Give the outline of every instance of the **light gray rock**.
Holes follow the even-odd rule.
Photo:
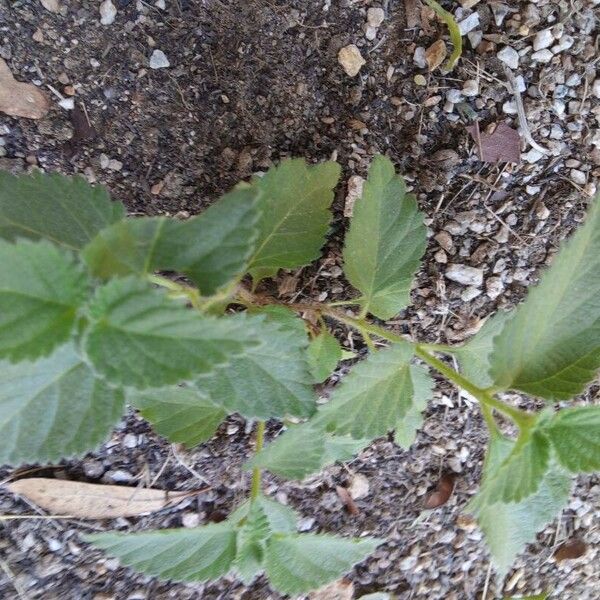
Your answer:
[[[478,287],[482,285],[483,281],[483,270],[462,264],[452,264],[447,267],[445,274],[446,278],[462,285]]]
[[[165,54],[162,50],[155,49],[152,54],[150,58],[149,64],[150,68],[155,69],[167,68],[171,65]]]

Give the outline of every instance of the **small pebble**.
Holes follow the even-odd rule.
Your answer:
[[[151,69],[158,69],[170,67],[170,63],[166,56],[162,50],[155,49],[152,54],[150,58],[149,65]]]
[[[357,75],[362,67],[366,62],[362,56],[357,46],[353,44],[341,48],[338,54],[338,61],[348,76],[353,77]]]
[[[461,300],[464,302],[469,302],[482,294],[482,290],[481,290],[476,287],[470,286],[461,292]]]
[[[532,164],[537,162],[545,155],[533,148],[526,153],[522,155],[523,160],[528,163]]]
[[[450,280],[465,286],[473,286],[477,287],[482,285],[483,281],[483,270],[462,264],[450,264],[446,270],[445,275]]]
[[[549,63],[552,59],[554,55],[550,49],[544,49],[537,52],[535,52],[531,55],[531,59],[536,62],[545,63]]]
[[[181,519],[183,527],[188,528],[194,528],[200,526],[200,514],[193,512],[188,512],[183,514]]]
[[[501,277],[490,277],[486,282],[486,294],[489,298],[493,300],[497,298],[504,290],[504,286]]]
[[[104,0],[100,5],[99,10],[101,18],[101,25],[111,25],[115,20],[117,14],[117,10],[111,0]]]
[[[596,98],[600,99],[600,78],[595,79],[595,80],[592,85],[592,93]]]
[[[517,69],[519,65],[519,56],[517,51],[513,48],[509,46],[505,46],[504,48],[497,53],[497,58],[507,65],[510,69]]]
[[[370,41],[372,41],[376,39],[377,35],[377,28],[367,25],[364,28],[365,38]]]
[[[545,29],[538,32],[535,36],[533,42],[533,48],[535,52],[548,48],[554,43],[554,36],[550,29]]]
[[[109,471],[104,475],[104,479],[111,482],[116,483],[127,483],[132,481],[133,477],[130,473],[121,469],[117,469],[119,470]]]
[[[383,22],[385,18],[385,14],[383,8],[374,7],[370,7],[367,12],[367,22],[370,27],[377,29]]]
[[[480,23],[479,16],[478,12],[474,12],[466,18],[458,23],[461,35],[464,36],[478,27]]]
[[[570,173],[570,177],[573,182],[579,185],[585,185],[585,184],[587,180],[586,174],[582,171],[577,169],[571,169]]]
[[[479,95],[479,85],[477,80],[471,79],[464,82],[462,90],[462,94],[467,97],[473,97]]]
[[[105,470],[102,462],[95,460],[85,460],[83,463],[83,469],[85,476],[91,479],[96,479],[100,478],[103,474]]]

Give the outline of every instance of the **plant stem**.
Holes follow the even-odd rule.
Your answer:
[[[456,63],[462,54],[462,36],[457,22],[452,14],[447,11],[435,0],[424,0],[425,3],[437,14],[440,19],[444,21],[448,28],[451,40],[453,44],[453,51],[444,66],[444,70],[448,72],[452,71]]]
[[[154,284],[164,288],[176,295],[176,297],[187,298],[191,305],[198,310],[202,310],[202,305],[200,293],[198,289],[184,284],[180,284],[172,280],[162,276],[153,274],[148,274],[147,277],[148,281]]]
[[[253,468],[250,497],[251,501],[256,499],[260,493],[261,481],[261,468]],[[263,448],[265,428],[265,421],[258,421],[257,426],[256,436],[255,453],[258,453]]]

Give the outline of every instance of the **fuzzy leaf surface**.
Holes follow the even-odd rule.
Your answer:
[[[238,412],[247,418],[265,419],[284,416],[309,417],[316,409],[316,395],[314,391],[306,357],[308,342],[301,320],[291,314],[292,323],[286,315],[268,316],[256,333],[262,345],[250,352],[233,360],[230,364],[199,380],[198,385],[200,389],[205,390],[214,401],[231,412]]]
[[[263,570],[263,566],[266,548],[266,542],[271,533],[268,519],[260,504],[256,502],[251,502],[245,521],[238,529],[237,548],[235,563],[235,568],[243,582],[247,585]]]
[[[32,359],[48,354],[58,345],[68,340],[74,327],[78,308],[82,304],[87,292],[88,281],[71,253],[44,240],[32,241],[23,239],[13,244],[0,239],[0,357],[14,360]]]
[[[125,217],[125,210],[121,203],[111,201],[107,191],[102,186],[92,186],[82,177],[69,177],[58,174],[43,174],[38,172],[28,175],[20,175],[16,176],[4,171],[0,171],[0,237],[12,241],[19,237],[25,237],[36,240],[45,239],[65,247],[75,250],[81,249],[102,229]]]
[[[490,356],[493,350],[493,345],[495,337],[500,334],[508,320],[512,317],[513,313],[503,311],[495,314],[488,319],[477,333],[462,346],[454,348],[453,351],[458,358],[462,373],[473,383],[482,388],[489,387],[494,383],[489,373],[490,367]]]
[[[409,343],[396,343],[385,349],[376,352],[355,366],[350,373],[333,392],[329,403],[320,408],[313,421],[335,435],[351,434],[355,439],[364,438],[372,439],[381,436],[396,427],[415,405],[422,406],[423,398],[431,388],[422,384],[429,376],[421,366],[409,364],[414,352]]]
[[[560,463],[572,472],[591,472],[600,470],[600,406],[581,407],[564,409],[557,413],[548,423],[547,432]]]
[[[324,329],[315,337],[310,342],[308,349],[308,358],[310,370],[315,383],[321,383],[327,379],[335,369],[342,357],[342,349],[337,339],[328,331]]]
[[[340,166],[332,161],[309,167],[303,159],[285,160],[276,167],[271,168],[263,177],[252,182],[260,192],[258,207],[261,215],[258,224],[259,232],[255,249],[250,260],[249,272],[255,282],[274,275],[281,268],[291,269],[308,264],[319,257],[328,229],[331,216],[329,209],[333,199],[333,191],[339,179]]]
[[[267,497],[260,493],[253,502],[259,505],[262,512],[266,515],[269,528],[272,533],[292,533],[296,532],[299,515],[290,507],[282,504]],[[244,518],[248,516],[251,504],[249,500],[239,506],[230,516],[228,520],[236,525]]]
[[[352,219],[346,236],[343,254],[344,271],[348,280],[361,294],[361,306],[368,312],[384,320],[390,319],[409,304],[410,288],[426,247],[426,229],[423,223],[423,215],[418,210],[415,197],[407,193],[404,179],[397,175],[390,160],[383,156],[376,156],[371,165],[361,198],[356,202]]]
[[[348,539],[322,534],[276,534],[268,541],[265,565],[270,584],[277,590],[285,594],[296,595],[302,594],[336,579],[350,571],[355,564],[365,559],[383,541],[372,538]]]
[[[122,392],[111,388],[104,382],[96,378],[91,370],[78,355],[73,345],[69,343],[58,348],[49,356],[33,362],[25,361],[13,364],[6,362],[0,364],[0,464],[12,464],[56,461],[65,457],[83,454],[96,448],[108,435],[121,416],[124,409],[124,396]]]
[[[550,400],[566,400],[580,393],[594,378],[600,366],[600,201],[596,199],[590,209],[585,223],[563,246],[549,268],[543,273],[539,284],[530,291],[525,301],[517,307],[515,314],[494,342],[494,350],[491,356],[491,372],[495,385],[503,389],[515,389]]]
[[[557,465],[553,464],[546,473],[537,491],[518,503],[506,503],[494,500],[486,491],[486,481],[494,478],[498,469],[514,449],[514,440],[496,436],[491,438],[490,445],[484,466],[483,484],[481,492],[473,499],[467,509],[477,517],[478,524],[484,533],[487,544],[500,579],[504,578],[518,554],[530,543],[534,541],[538,532],[558,515],[568,500],[571,487],[571,478]]]
[[[164,292],[156,289],[142,281],[129,277],[111,281],[99,289],[89,308],[92,323],[85,340],[86,352],[95,369],[110,380],[142,389],[174,384],[211,371],[214,367],[259,346],[255,329],[256,317],[237,316],[218,318],[201,315],[168,298]]]
[[[189,449],[212,438],[220,424],[228,414],[222,407],[216,405],[207,397],[196,389],[173,386],[167,388],[131,393],[130,400],[133,405],[140,410],[141,415],[150,422],[158,433],[173,443],[182,443]]]
[[[119,559],[122,565],[130,567],[139,572],[166,580],[189,582],[200,582],[215,579],[227,573],[235,560],[237,534],[234,528],[227,522],[194,528],[169,529],[142,533],[133,533],[121,534],[105,533],[88,535],[84,539],[96,547]]]

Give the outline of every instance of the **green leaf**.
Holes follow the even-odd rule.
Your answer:
[[[159,268],[159,253],[163,236],[170,220],[163,217],[140,217],[122,220],[99,232],[83,250],[82,255],[92,274],[100,278],[107,279],[114,276],[139,275],[149,273]]]
[[[321,430],[313,427],[311,423],[300,425],[292,426],[282,435],[269,444],[253,457],[246,465],[246,469],[261,468],[288,479],[295,479],[300,480],[321,469],[325,454],[325,435]]]
[[[232,565],[236,552],[236,530],[227,522],[190,529],[169,529],[144,533],[134,533],[120,534],[104,533],[85,536],[85,540],[119,559],[122,564],[142,573],[173,581],[199,582],[215,579],[227,573]]]
[[[396,444],[405,449],[410,448],[416,439],[417,432],[422,425],[424,419],[422,413],[426,409],[427,403],[432,397],[434,383],[428,371],[422,368],[413,365],[410,368],[413,387],[413,404],[403,418],[396,424],[394,436],[394,440]]]
[[[302,594],[334,580],[351,570],[354,564],[362,561],[384,541],[371,538],[347,539],[321,534],[294,534],[290,535],[276,534],[268,541],[266,557],[266,572],[272,587],[285,594],[296,595]]]
[[[142,389],[174,384],[206,372],[251,349],[257,350],[259,342],[255,330],[256,318],[242,315],[220,318],[205,316],[169,299],[163,291],[154,288],[142,281],[130,277],[111,281],[99,289],[89,308],[92,323],[85,340],[86,351],[95,369],[110,380]]]
[[[517,308],[514,316],[495,340],[491,361],[491,374],[497,387],[504,389],[515,389],[550,400],[564,400],[580,393],[595,376],[600,363],[600,202],[596,200],[591,208],[586,222],[562,248],[547,271],[542,275],[540,283],[530,291],[526,300]]]
[[[239,528],[237,542],[237,550],[235,562],[235,568],[241,579],[247,586],[263,569],[266,547],[266,541],[270,537],[271,533],[268,519],[259,502],[251,502],[249,508],[245,521]]]
[[[493,350],[493,345],[494,339],[503,329],[508,320],[513,316],[512,312],[501,311],[488,318],[477,334],[470,339],[462,346],[453,348],[453,352],[458,358],[461,368],[462,373],[473,383],[482,388],[490,387],[494,382],[489,374],[490,366],[490,356]]]
[[[560,463],[572,472],[590,472],[600,470],[600,406],[588,406],[560,410],[549,422],[546,430]]]
[[[301,320],[292,315],[295,322],[290,323],[288,317],[281,315],[276,318],[271,314],[256,333],[262,345],[246,355],[239,357],[228,365],[215,371],[212,375],[200,379],[198,385],[217,403],[231,412],[238,412],[247,418],[265,419],[284,416],[309,417],[316,409],[316,395],[314,391],[306,357],[308,342]]]
[[[50,356],[33,362],[25,361],[14,364],[3,362],[0,366],[0,464],[39,463],[56,461],[65,457],[83,454],[96,448],[108,435],[121,416],[124,409],[124,396],[122,392],[111,388],[95,377],[91,370],[78,355],[72,343],[58,347]]]
[[[254,188],[238,186],[215,203],[198,216],[181,222],[171,220],[164,234],[165,239],[160,249],[157,269],[179,271],[187,275],[199,288],[204,296],[216,293],[218,289],[237,280],[246,272],[250,256],[256,246],[257,230],[257,223],[260,213],[257,204],[257,197],[260,190]]]
[[[342,357],[342,349],[336,338],[324,328],[318,335],[311,340],[308,349],[308,358],[310,371],[314,379],[315,383],[321,383],[327,379],[335,369]]]
[[[268,521],[269,528],[272,533],[293,533],[297,530],[298,515],[292,508],[270,499],[260,493],[253,502],[259,505],[261,509],[266,516]],[[248,515],[252,501],[248,500],[238,507],[230,516],[228,520],[236,525]]]
[[[0,240],[0,357],[6,357],[14,361],[35,358],[48,354],[58,345],[68,340],[74,327],[78,308],[85,298],[88,283],[80,267],[75,261],[72,254],[44,240],[36,242],[21,240],[15,244]]]
[[[332,393],[330,402],[319,409],[313,421],[328,431],[338,434],[351,434],[355,439],[362,438],[372,439],[383,435],[396,427],[415,405],[421,406],[427,388],[421,384],[430,377],[422,367],[409,364],[414,352],[409,343],[396,343],[386,349],[378,351],[359,363]]]
[[[539,427],[522,433],[509,454],[495,471],[494,476],[489,478],[484,484],[486,492],[492,500],[501,501],[506,503],[518,502],[531,495],[537,491],[549,467],[550,457],[550,443]]]
[[[337,163],[329,162],[309,167],[302,159],[282,161],[279,166],[270,169],[262,178],[254,180],[253,185],[257,187],[261,194],[258,201],[258,206],[261,216],[258,225],[259,233],[255,250],[249,262],[250,266],[248,270],[255,283],[266,277],[272,277],[281,268],[291,269],[308,264],[319,257],[331,219],[329,208],[333,199],[333,190],[339,178],[340,168]]]
[[[500,579],[504,578],[516,557],[527,544],[534,541],[538,532],[548,523],[553,520],[568,501],[571,485],[571,479],[559,466],[551,465],[539,486],[538,490],[519,503],[505,503],[495,500],[484,487],[466,509],[474,513],[483,532]],[[484,483],[495,478],[497,471],[513,450],[515,443],[504,437],[491,437],[490,446],[484,467]]]
[[[502,600],[545,600],[548,598],[549,594],[545,592],[540,594],[530,596],[520,597],[504,597],[504,599]]]
[[[376,156],[372,162],[362,196],[355,204],[353,216],[346,236],[343,254],[344,271],[349,282],[363,294],[360,299],[363,310],[385,320],[390,319],[409,304],[411,285],[426,247],[426,229],[423,223],[423,216],[418,210],[415,196],[406,193],[406,186],[402,177],[396,175],[393,165],[389,159],[383,156]]]
[[[350,460],[364,448],[369,445],[371,440],[367,439],[360,439],[356,440],[349,436],[336,436],[325,433],[325,441],[323,459],[319,467],[320,470],[327,466],[336,462],[345,462]]]
[[[33,239],[45,239],[77,251],[82,248],[102,229],[124,217],[125,211],[122,204],[110,201],[110,197],[105,189],[99,186],[92,187],[83,177],[69,177],[57,174],[44,174],[37,172],[27,175],[15,176],[0,170],[0,237],[12,241],[19,237],[25,237]]]
[[[174,387],[136,392],[130,395],[130,400],[133,405],[140,410],[141,415],[152,424],[156,431],[173,443],[182,443],[189,449],[212,438],[221,422],[226,418],[227,412],[215,404],[197,389],[172,386]]]

